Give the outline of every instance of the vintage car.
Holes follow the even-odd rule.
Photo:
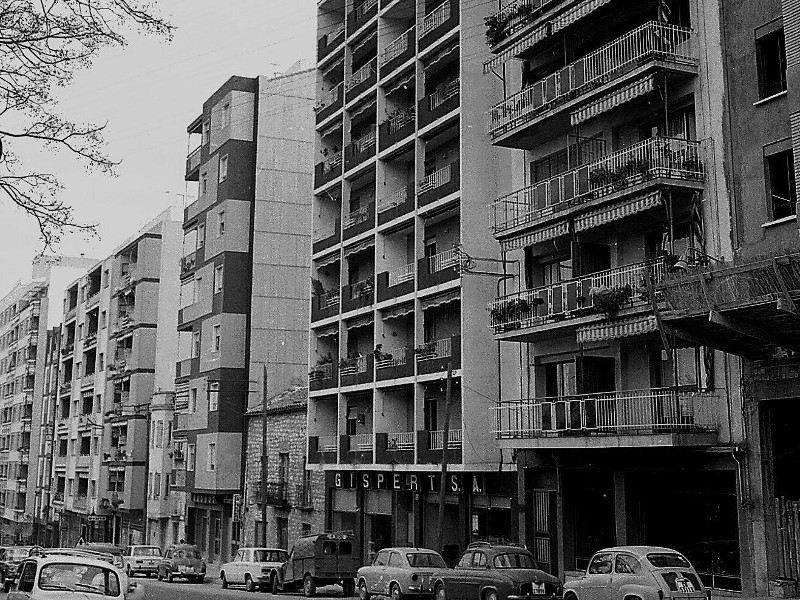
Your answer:
[[[390,596],[394,600],[409,596],[433,596],[433,589],[431,585],[431,576],[436,572],[440,573],[447,569],[445,562],[437,552],[425,549],[404,547],[382,549],[376,555],[371,565],[360,568],[357,573],[357,584],[360,600],[369,600],[372,595]]]
[[[126,548],[122,556],[123,567],[128,577],[132,577],[139,573],[144,573],[148,578],[151,574],[156,576],[162,556],[161,550],[158,546],[146,545],[134,545]]]
[[[75,600],[76,598],[115,597],[121,600],[142,600],[144,596],[144,589],[134,582],[130,582],[121,570],[106,561],[75,555],[58,554],[50,556],[46,555],[25,559],[20,566],[18,574],[6,600]]]
[[[220,576],[223,589],[227,589],[230,585],[240,584],[245,586],[248,592],[258,589],[268,592],[270,583],[270,576],[275,570],[280,569],[282,565],[288,558],[287,550],[272,548],[240,548],[231,562],[223,564],[220,568]]]
[[[580,578],[566,583],[564,587],[564,600],[622,600],[635,597],[639,600],[660,600],[664,597],[701,600],[706,597],[705,590],[696,571],[684,556],[672,549],[648,546],[622,546],[600,550],[591,558],[586,572]]]
[[[342,586],[344,595],[351,596],[355,590],[355,577],[357,572],[359,559],[354,550],[354,535],[350,532],[337,532],[309,536],[298,539],[284,564],[270,573],[270,587],[273,594],[286,591],[301,589],[308,598],[315,595],[317,587],[334,584]]]
[[[187,579],[190,582],[202,583],[206,575],[206,564],[202,559],[199,550],[196,545],[184,544],[177,544],[168,549],[158,566],[157,577],[159,581],[166,579],[168,582],[172,582],[173,578],[179,577]]]
[[[469,545],[454,569],[433,574],[433,589],[437,600],[495,600],[552,599],[561,597],[562,589],[560,581],[555,577],[538,568],[533,556],[526,548],[514,545],[480,542]]]
[[[38,546],[10,546],[0,548],[0,589],[7,592],[10,588],[16,575],[19,566],[23,560],[38,553],[42,548]]]
[[[121,569],[123,568],[123,550],[118,546],[111,544],[99,542],[90,542],[77,545],[76,548],[82,550],[96,552],[111,555],[113,558],[113,564],[117,567]]]

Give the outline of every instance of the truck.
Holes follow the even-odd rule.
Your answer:
[[[298,539],[285,562],[270,573],[270,588],[273,594],[301,589],[306,597],[313,597],[318,587],[330,585],[340,585],[345,596],[352,596],[355,590],[355,579],[359,565],[358,557],[355,552],[354,536],[352,532],[343,531],[311,535]]]

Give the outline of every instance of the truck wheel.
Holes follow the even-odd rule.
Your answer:
[[[303,592],[306,597],[314,597],[316,592],[316,583],[311,575],[307,574],[304,579],[303,584]]]
[[[399,585],[395,583],[391,587],[390,594],[391,600],[402,600],[402,594]],[[491,600],[498,600],[495,598]]]
[[[342,585],[343,589],[343,595],[346,597],[353,597],[355,590],[355,580],[349,578],[344,580]]]
[[[498,600],[498,596],[496,591],[494,590],[489,590],[485,595],[485,600]]]
[[[435,591],[435,600],[447,600],[446,590],[443,583],[441,583],[436,586]]]
[[[270,589],[272,594],[275,595],[279,594],[280,590],[278,584],[278,579],[275,573],[273,572],[270,577]]]

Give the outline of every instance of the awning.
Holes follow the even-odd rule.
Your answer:
[[[339,327],[338,322],[330,325],[314,330],[318,338],[331,337],[339,335]]]
[[[373,314],[368,314],[363,316],[356,318],[346,322],[346,329],[349,331],[355,329],[369,326],[373,324]]]
[[[400,305],[394,306],[381,311],[382,318],[385,320],[400,318],[414,313],[414,303],[407,303]]]
[[[581,343],[606,341],[628,337],[637,336],[654,332],[658,330],[658,326],[655,316],[649,315],[608,322],[604,322],[577,328],[577,342]]]
[[[504,252],[519,249],[553,239],[568,235],[569,231],[569,223],[565,221],[536,229],[533,231],[504,240],[500,241],[501,247]]]
[[[453,45],[448,48],[446,48],[438,53],[429,61],[424,64],[423,67],[426,70],[430,68],[453,53],[457,53],[459,49],[459,45]]]
[[[362,41],[353,47],[352,52],[354,54],[356,53],[368,44],[373,41],[373,39],[377,37],[377,30],[368,36]]]
[[[612,204],[602,208],[591,211],[575,218],[575,231],[579,232],[610,223],[659,206],[661,205],[661,192],[657,191],[646,195],[633,198]]]
[[[317,269],[321,269],[331,265],[339,261],[340,257],[338,252],[334,252],[328,256],[322,258],[316,261]]]
[[[610,2],[612,0],[588,0],[576,6],[549,22],[543,24],[493,58],[484,63],[484,73],[488,73],[492,69],[506,62],[550,36],[583,18],[595,10]]]
[[[386,89],[386,94],[390,95],[396,91],[406,86],[413,81],[415,77],[415,73],[413,71],[408,75],[401,78],[396,82],[392,85]]]
[[[375,107],[377,101],[372,101],[367,103],[363,105],[355,110],[351,112],[351,119],[355,119],[357,117],[370,109]]]
[[[374,238],[369,238],[359,243],[344,249],[344,257],[347,258],[356,254],[364,251],[374,247],[375,243]]]
[[[622,88],[614,91],[570,114],[571,125],[574,126],[591,119],[622,104],[653,91],[655,86],[654,75],[650,75],[646,77]]]
[[[460,300],[460,289],[455,289],[444,293],[427,298],[423,298],[421,301],[421,306],[423,311],[445,305]]]
[[[184,399],[188,399],[189,395],[189,391],[190,385],[188,381],[180,382],[175,384],[176,400]]]
[[[324,138],[325,137],[334,133],[342,129],[342,121],[338,121],[333,123],[332,125],[326,128],[320,132],[320,136]]]
[[[328,75],[333,71],[338,68],[343,68],[343,66],[344,60],[343,59],[336,62],[327,68],[323,71],[323,77],[327,78],[327,74]]]

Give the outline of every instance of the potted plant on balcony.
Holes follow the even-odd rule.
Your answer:
[[[419,346],[414,349],[414,353],[424,359],[429,358],[435,355],[435,342],[428,342]]]
[[[621,307],[632,298],[633,291],[630,283],[622,286],[602,286],[590,289],[590,294],[593,304],[597,311],[602,313],[609,319],[614,318],[618,313]]]

